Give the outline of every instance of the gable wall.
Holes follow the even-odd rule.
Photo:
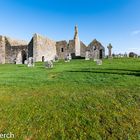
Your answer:
[[[36,34],[35,34],[33,38],[33,55],[35,62],[42,61],[42,57],[46,58],[45,59],[45,61],[49,60],[53,60],[55,58],[56,52],[56,45],[55,41],[49,39]]]

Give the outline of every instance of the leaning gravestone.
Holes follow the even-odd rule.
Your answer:
[[[89,51],[86,51],[85,60],[90,60]]]
[[[49,60],[45,62],[45,68],[53,68],[53,62],[50,60]]]
[[[34,67],[34,62],[33,57],[29,57],[28,63],[28,67]]]
[[[99,59],[97,60],[96,61],[97,66],[98,65],[102,65],[102,61],[103,60]]]

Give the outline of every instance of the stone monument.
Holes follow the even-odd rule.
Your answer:
[[[78,28],[79,27],[75,26],[75,33],[74,37],[75,51],[75,56],[80,56],[80,42],[78,34]]]
[[[33,57],[29,57],[28,62],[28,67],[34,67],[34,61]]]
[[[100,50],[96,49],[94,51],[94,61],[97,61],[99,58],[99,51]]]
[[[90,60],[89,51],[86,51],[85,60]]]
[[[66,55],[65,58],[65,62],[70,62],[70,60],[69,55]]]
[[[24,64],[26,64],[27,66],[28,62],[27,59],[26,61],[25,59]]]
[[[22,64],[22,56],[21,52],[19,52],[16,59],[16,64]]]
[[[107,46],[108,50],[108,58],[112,58],[112,45],[110,44]]]
[[[99,58],[96,62],[97,65],[102,65],[102,60],[100,59]]]
[[[53,68],[53,64],[52,60],[47,60],[49,61],[45,61],[45,68]]]
[[[72,59],[71,53],[68,54],[69,60],[73,60]]]

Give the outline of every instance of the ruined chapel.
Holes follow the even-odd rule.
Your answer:
[[[78,28],[79,27],[75,26],[75,30],[74,37],[72,40],[66,41],[67,40],[59,41],[54,41],[50,39],[37,34],[34,34],[34,35],[28,44],[26,41],[14,40],[5,36],[0,36],[0,63],[2,64],[9,63],[24,64],[25,60],[28,60],[29,57],[33,57],[33,58],[35,62],[42,61],[50,60],[54,60],[57,55],[58,59],[65,59],[66,56],[70,54],[71,55],[73,59],[80,58],[85,58],[87,51],[90,59],[101,59],[105,57],[105,49],[100,42],[95,39],[87,46],[81,41],[80,41],[78,33]]]

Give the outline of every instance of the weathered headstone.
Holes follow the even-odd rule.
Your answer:
[[[52,60],[49,60],[45,62],[45,68],[53,68],[53,64]]]
[[[68,56],[70,61],[71,59],[72,61],[72,57],[70,52]]]
[[[66,55],[65,58],[65,62],[70,62],[69,55]]]
[[[86,51],[85,60],[90,60],[89,51]]]
[[[22,56],[21,52],[19,52],[16,58],[16,64],[22,64]]]
[[[97,60],[96,61],[97,66],[98,65],[102,65],[102,61],[103,60],[99,59]]]
[[[99,58],[99,50],[97,48],[94,52],[94,61],[97,61]]]
[[[54,58],[53,62],[54,60],[54,62],[58,62],[59,60],[57,55],[55,55]]]
[[[34,61],[33,57],[29,57],[28,63],[28,67],[34,67]]]
[[[28,62],[27,59],[26,61],[25,59],[24,64],[26,64],[27,66]]]

